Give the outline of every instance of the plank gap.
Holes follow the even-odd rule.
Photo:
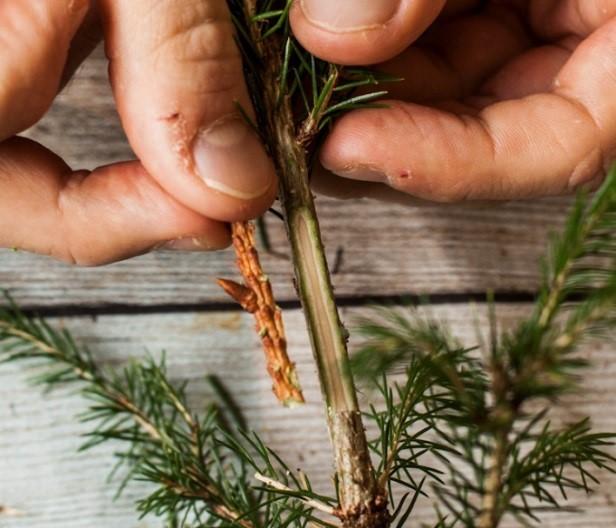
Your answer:
[[[35,314],[42,317],[92,317],[112,315],[148,315],[182,313],[191,313],[240,312],[244,311],[234,302],[205,302],[203,303],[167,303],[150,305],[128,304],[114,304],[76,305],[70,304],[53,306],[21,305],[22,311],[29,315]],[[335,297],[339,308],[351,308],[375,305],[381,306],[396,305],[457,305],[486,302],[487,296],[486,292],[476,293],[448,293],[428,295],[405,294],[376,296],[370,295],[352,295]],[[494,294],[495,303],[506,304],[526,304],[534,302],[537,296],[537,292],[498,292]],[[283,300],[278,303],[283,310],[294,310],[302,308],[300,302],[296,300]]]

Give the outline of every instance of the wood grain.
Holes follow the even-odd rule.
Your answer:
[[[166,349],[172,379],[190,379],[190,397],[194,407],[199,408],[209,396],[203,378],[209,372],[218,374],[235,396],[255,429],[294,467],[300,467],[308,472],[320,490],[331,490],[331,459],[318,387],[302,317],[298,310],[285,315],[291,338],[291,351],[298,365],[308,404],[300,410],[286,410],[275,403],[250,316],[238,313],[134,316],[110,316],[52,321],[72,329],[81,341],[90,344],[97,359],[109,365],[117,365],[128,358],[142,357],[147,349],[154,354]],[[113,445],[80,454],[75,453],[87,428],[76,423],[75,415],[83,409],[83,402],[73,389],[61,390],[45,396],[27,384],[23,365],[0,366],[0,503],[23,512],[23,517],[0,517],[0,526],[7,528],[121,528],[133,526],[158,526],[153,520],[137,521],[131,503],[145,491],[140,485],[131,487],[127,495],[112,503],[114,487],[104,482],[112,463]],[[593,362],[583,393],[571,398],[557,415],[557,419],[575,420],[590,414],[598,430],[616,431],[616,415],[612,412],[616,398],[614,345],[588,348],[585,353]],[[616,521],[616,508],[611,494],[616,487],[616,476],[601,474],[602,486],[591,498],[573,494],[572,504],[589,509],[586,514],[547,516],[543,527],[611,528]],[[484,307],[443,306],[429,308],[432,316],[450,323],[454,332],[470,344],[475,343],[475,318],[484,323]],[[510,325],[528,310],[528,306],[499,306],[499,319]],[[423,500],[415,521],[431,519],[431,501]],[[345,310],[345,319],[350,323],[363,311]]]
[[[544,252],[547,234],[561,225],[569,200],[555,199],[506,204],[491,208],[430,206],[412,207],[362,200],[340,201],[319,197],[318,204],[330,261],[341,255],[334,285],[339,296],[460,293],[485,291],[532,292],[537,284],[537,261]],[[235,276],[231,252],[206,255],[151,254],[131,261],[93,270],[70,268],[40,257],[0,249],[0,287],[10,287],[26,304],[40,306],[122,304],[145,305],[224,302],[226,298],[213,281],[218,276]],[[121,130],[107,82],[104,58],[100,50],[86,63],[43,121],[27,134],[57,151],[74,167],[88,168],[133,156]],[[282,222],[269,215],[268,224],[273,248],[284,256],[266,255],[264,260],[281,300],[295,299]]]

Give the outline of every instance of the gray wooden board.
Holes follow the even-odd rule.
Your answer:
[[[555,199],[506,204],[490,208],[451,207],[433,206],[419,208],[371,201],[339,201],[321,197],[318,204],[330,261],[334,261],[340,248],[344,251],[339,270],[335,277],[337,292],[340,296],[457,293],[486,291],[529,292],[537,288],[538,260],[544,251],[547,233],[561,225],[569,200]],[[228,252],[211,255],[184,255],[159,253],[99,269],[72,269],[44,258],[0,249],[0,286],[9,287],[27,304],[42,306],[74,304],[93,305],[116,303],[142,305],[223,302],[226,298],[214,283],[215,276],[233,276],[233,254]],[[132,156],[119,125],[107,81],[103,54],[99,51],[86,63],[43,121],[27,134],[60,153],[75,167],[88,168]],[[294,299],[290,267],[287,259],[266,254],[265,265],[274,282],[280,299]],[[275,217],[269,216],[268,223],[274,249],[284,254],[288,253],[283,227]]]
[[[301,314],[293,309],[285,315],[292,349],[309,403],[303,409],[285,410],[274,402],[251,318],[241,313],[185,314],[85,317],[52,321],[72,329],[79,340],[90,344],[97,359],[110,364],[118,364],[130,357],[141,357],[147,349],[154,354],[166,349],[172,379],[190,379],[190,399],[197,409],[208,398],[203,379],[207,373],[215,373],[223,379],[245,412],[252,426],[294,466],[303,468],[311,475],[318,489],[330,490],[331,459],[317,382]],[[151,518],[138,522],[133,509],[133,501],[144,492],[143,487],[134,486],[117,502],[112,502],[114,486],[105,483],[105,477],[112,466],[113,445],[80,454],[75,453],[87,428],[75,421],[75,415],[83,409],[83,402],[74,390],[60,390],[44,396],[26,382],[26,372],[22,364],[0,366],[0,503],[21,512],[21,517],[0,517],[2,528],[122,528],[158,525]],[[582,393],[569,399],[555,418],[570,421],[591,414],[597,429],[616,431],[616,416],[613,410],[616,398],[614,346],[589,347],[583,354],[594,362]],[[542,526],[609,528],[616,524],[616,506],[613,501],[616,476],[601,474],[602,484],[596,494],[590,497],[573,494],[573,504],[588,509],[584,515],[548,515]],[[484,306],[442,305],[429,308],[433,317],[450,323],[455,333],[470,344],[476,342],[475,320],[485,325]],[[528,310],[528,305],[500,305],[499,318],[507,327]],[[415,520],[430,519],[430,501],[423,501]],[[351,322],[366,309],[345,310],[345,320]]]
[[[354,296],[483,292],[489,288],[507,292],[530,292],[536,289],[540,256],[544,253],[548,227],[556,228],[562,220],[563,208],[554,201],[523,205],[519,204],[492,211],[466,211],[455,214],[446,211],[401,209],[392,206],[324,201],[322,218],[330,262],[334,261],[339,246],[344,249],[340,271],[333,278],[339,296]],[[26,304],[47,306],[73,304],[94,305],[115,303],[141,305],[223,302],[228,300],[215,283],[215,277],[236,277],[233,252],[210,254],[187,254],[155,253],[129,261],[97,269],[71,268],[42,257],[0,249],[0,286],[11,288]],[[264,254],[264,266],[271,277],[279,300],[295,299],[288,259]],[[283,229],[275,219],[269,219],[274,247],[287,252]],[[368,212],[375,215],[363,221]]]

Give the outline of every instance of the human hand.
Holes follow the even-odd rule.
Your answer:
[[[353,194],[352,188],[364,182],[383,183],[413,196],[434,201],[497,200],[564,194],[582,186],[596,187],[602,180],[616,149],[616,0],[297,0],[291,15],[294,32],[302,44],[319,57],[344,64],[380,64],[377,68],[406,79],[390,86],[388,109],[354,111],[338,121],[321,151],[322,165],[342,178],[332,184],[333,175],[328,175],[326,187],[335,193]]]
[[[103,263],[138,254],[163,245],[171,249],[198,250],[222,248],[229,244],[230,234],[225,223],[256,216],[269,206],[276,192],[274,169],[255,135],[238,115],[237,103],[249,110],[250,101],[244,82],[241,59],[233,38],[233,29],[225,0],[152,1],[148,0],[98,0],[96,11],[87,0],[20,0],[0,3],[0,247],[13,247],[43,253],[70,262],[87,265]],[[37,122],[48,109],[63,82],[96,42],[99,20],[103,28],[110,65],[110,77],[122,122],[132,147],[139,160],[86,171],[73,172],[59,157],[35,142],[14,136]]]

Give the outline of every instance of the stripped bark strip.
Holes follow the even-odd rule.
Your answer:
[[[295,366],[289,359],[281,309],[277,306],[269,279],[262,268],[255,242],[255,228],[252,222],[237,222],[232,225],[233,242],[237,258],[237,265],[243,277],[244,285],[225,279],[219,279],[218,282],[228,295],[241,305],[249,313],[254,314],[257,324],[257,330],[261,339],[267,362],[267,369],[273,381],[273,391],[277,398],[286,406],[292,406],[304,403],[304,398],[297,377]]]

